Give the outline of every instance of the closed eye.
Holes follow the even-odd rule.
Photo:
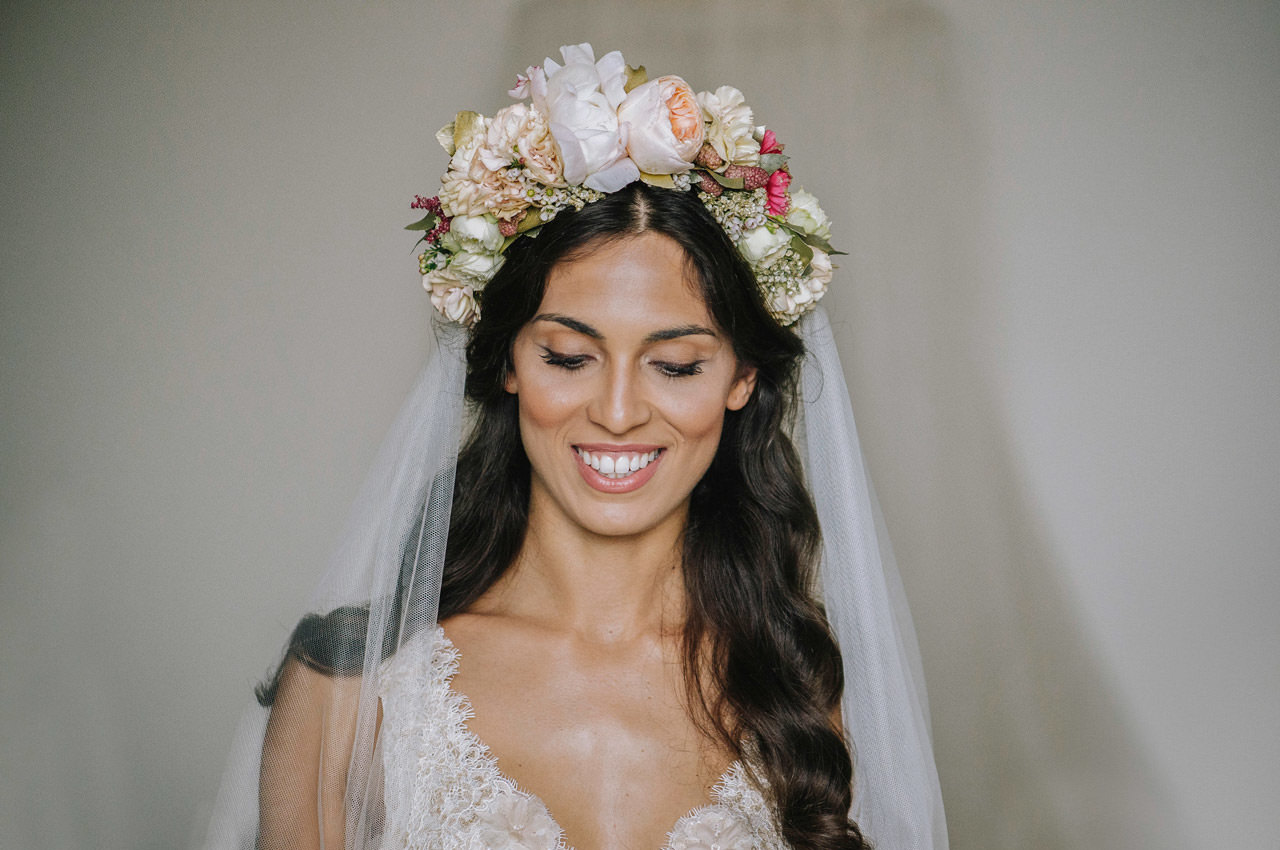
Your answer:
[[[665,376],[675,378],[692,376],[702,373],[702,364],[706,361],[698,360],[686,363],[680,363],[664,361],[655,361],[653,365]]]
[[[586,355],[569,355],[556,352],[550,349],[544,348],[541,356],[544,361],[550,365],[569,370],[576,370],[586,365],[590,358]]]

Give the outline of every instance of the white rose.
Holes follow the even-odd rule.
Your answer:
[[[504,238],[500,232],[497,219],[490,215],[458,215],[450,221],[449,229],[440,239],[441,245],[451,252],[469,251],[476,252],[496,252],[503,244]]]
[[[447,319],[467,327],[479,318],[479,307],[475,299],[473,290],[469,287],[449,289],[439,301],[433,293],[432,298],[433,304]]]
[[[618,109],[618,119],[628,130],[627,152],[641,171],[653,174],[670,174],[688,171],[704,140],[704,121],[692,90],[684,80],[676,76],[664,76],[638,86],[631,91]]]
[[[462,287],[465,283],[452,271],[447,267],[431,271],[423,275],[423,286],[430,293],[442,292],[450,288]]]
[[[830,220],[825,212],[818,206],[817,198],[803,189],[793,188],[790,192],[790,205],[785,218],[788,223],[807,233],[819,236],[826,240],[830,240]]]
[[[781,228],[774,228],[767,224],[745,231],[737,243],[740,252],[753,268],[767,268],[781,259],[790,244],[791,236]]]
[[[545,115],[560,152],[564,179],[570,185],[581,185],[604,192],[614,192],[639,178],[639,170],[626,154],[626,132],[618,122],[617,109],[625,97],[626,64],[620,52],[613,51],[596,61],[590,44],[561,47],[564,66],[547,57],[543,67],[528,68],[528,86],[535,108]]]
[[[813,257],[810,262],[810,272],[804,283],[807,289],[813,293],[814,301],[825,292],[833,277],[833,267],[830,256],[821,250],[813,248]]]
[[[797,310],[797,305],[793,297],[784,290],[780,290],[774,291],[770,306],[771,311],[780,316],[790,316]]]
[[[701,92],[697,94],[697,101],[708,124],[705,136],[707,141],[727,164],[744,165],[758,165],[760,144],[754,137],[753,116],[740,90],[730,86],[722,86],[713,93]]]
[[[456,275],[470,284],[483,284],[490,280],[503,263],[505,258],[495,253],[479,253],[467,251],[462,251],[454,255],[448,267]]]
[[[474,289],[465,283],[454,273],[447,268],[428,273],[423,279],[424,286],[429,292],[433,307],[447,319],[465,326],[472,324],[479,316],[479,308],[474,295]]]

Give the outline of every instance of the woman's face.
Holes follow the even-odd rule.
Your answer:
[[[684,251],[671,239],[651,232],[607,242],[553,268],[538,313],[516,336],[506,391],[517,394],[522,440],[532,468],[532,509],[559,511],[565,519],[593,533],[613,536],[643,533],[665,522],[683,522],[690,493],[711,463],[718,446],[726,410],[738,410],[749,401],[756,370],[739,365],[728,339],[713,321],[687,265]]]

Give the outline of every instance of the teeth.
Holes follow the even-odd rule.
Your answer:
[[[592,453],[582,449],[578,449],[578,454],[586,464],[606,477],[617,479],[626,477],[645,467],[656,459],[661,450],[656,450],[645,453],[612,454]]]

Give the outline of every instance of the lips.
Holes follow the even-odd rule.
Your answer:
[[[611,494],[631,492],[644,485],[655,474],[657,467],[665,453],[663,447],[648,445],[626,445],[580,444],[573,447],[579,471],[586,483],[598,491]]]

